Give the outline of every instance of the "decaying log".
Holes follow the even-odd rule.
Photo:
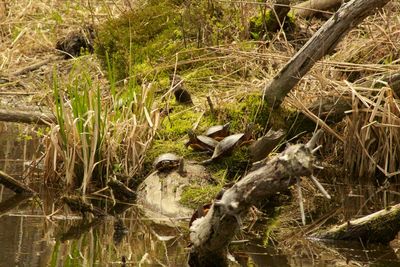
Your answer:
[[[292,7],[292,8],[294,15],[306,18],[310,17],[321,11],[325,11],[327,10],[341,5],[343,1],[341,0],[309,0],[304,2],[303,2]]]
[[[311,68],[314,64],[324,56],[332,51],[343,37],[353,28],[357,26],[362,20],[389,2],[389,0],[351,0],[340,8],[314,35],[291,59],[281,70],[265,88],[265,101],[271,106],[279,106],[290,91],[298,82]]]
[[[400,204],[379,211],[364,217],[350,221],[338,226],[336,226],[326,231],[315,234],[312,237],[320,239],[335,240],[360,241],[364,244],[371,243],[378,243],[387,244],[395,238],[400,230]]]
[[[13,191],[18,194],[30,195],[34,195],[35,193],[34,191],[27,186],[20,182],[15,179],[9,175],[1,171],[0,172],[0,184],[2,184],[7,188]]]
[[[231,241],[241,224],[241,217],[246,215],[250,207],[260,201],[281,191],[285,190],[296,182],[295,176],[306,176],[311,174],[313,159],[312,149],[316,141],[314,137],[307,145],[303,145],[299,144],[288,147],[285,151],[265,162],[263,166],[256,170],[249,173],[238,182],[224,192],[219,200],[215,201],[206,216],[200,218],[194,221],[190,229],[190,239],[192,243],[192,248],[189,261],[189,266],[227,266],[226,257],[227,247]]]
[[[54,115],[49,113],[32,111],[11,110],[5,109],[0,109],[0,121],[8,122],[27,123],[45,125],[56,122],[56,119]]]

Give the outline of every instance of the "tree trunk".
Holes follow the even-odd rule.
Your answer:
[[[190,229],[190,239],[192,243],[192,248],[189,261],[189,266],[227,266],[226,258],[227,248],[241,224],[241,217],[246,215],[250,207],[260,201],[288,188],[296,182],[295,176],[306,176],[311,174],[313,159],[311,148],[315,145],[315,138],[306,145],[299,144],[291,146],[281,153],[265,163],[262,167],[249,173],[230,188],[223,192],[222,197],[215,201],[206,215],[194,221]]]
[[[310,70],[315,63],[324,56],[333,50],[346,33],[356,26],[365,18],[369,15],[375,12],[377,8],[383,7],[390,0],[352,0],[341,7],[314,35],[292,58],[273,79],[265,89],[265,99],[270,106],[279,106],[285,97],[305,74]]]

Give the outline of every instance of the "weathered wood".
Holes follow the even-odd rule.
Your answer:
[[[226,266],[226,250],[228,246],[241,224],[241,217],[245,216],[252,205],[281,191],[285,190],[296,182],[295,176],[306,176],[311,174],[313,157],[311,149],[315,140],[308,145],[294,145],[289,147],[283,152],[268,161],[260,168],[248,174],[230,188],[225,191],[220,199],[214,202],[206,216],[198,219],[194,221],[191,228],[190,239],[192,243],[192,249],[189,262],[190,266]]]
[[[309,0],[304,2],[303,2],[296,5],[292,7],[292,11],[295,16],[297,16],[305,18],[311,17],[321,11],[325,11],[327,10],[341,5],[343,1],[341,0]]]
[[[314,64],[324,56],[332,51],[343,37],[353,28],[357,26],[365,18],[389,2],[389,0],[351,0],[340,8],[314,35],[291,59],[281,70],[265,88],[265,101],[271,106],[279,106],[286,96],[307,72],[311,69]]]
[[[35,192],[27,186],[20,182],[15,179],[9,175],[1,171],[0,172],[0,184],[2,184],[7,188],[13,191],[18,194],[33,195],[35,194]]]
[[[363,242],[364,244],[369,243],[378,243],[387,244],[395,238],[400,230],[400,204],[379,211],[364,217],[350,221],[338,226],[335,226],[328,230],[313,235],[312,237],[320,239],[336,240],[359,241]]]
[[[54,115],[46,112],[28,111],[16,110],[0,109],[0,121],[9,122],[28,123],[33,124],[48,125],[48,124],[56,122],[56,119]]]

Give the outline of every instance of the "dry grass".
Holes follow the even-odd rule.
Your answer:
[[[47,148],[45,162],[48,178],[60,178],[68,184],[76,184],[85,192],[94,175],[99,176],[94,170],[101,165],[108,165],[104,179],[114,172],[127,177],[131,177],[140,170],[145,150],[148,148],[158,124],[157,115],[148,107],[152,105],[141,98],[150,92],[151,88],[145,87],[129,106],[117,112],[110,112],[119,100],[119,96],[111,97],[108,89],[110,85],[95,56],[88,55],[78,59],[64,60],[56,51],[55,44],[58,39],[89,24],[98,24],[131,8],[129,1],[35,1],[22,1],[0,2],[0,77],[6,78],[9,82],[0,85],[0,90],[11,93],[2,96],[2,105],[15,106],[19,109],[35,109],[49,108],[55,112],[61,106],[58,125],[52,125],[48,136],[44,141]],[[77,109],[77,103],[85,98],[83,92],[88,93],[86,112]],[[53,95],[53,87],[57,87],[60,102],[55,101],[57,95]],[[82,91],[72,98],[74,86]],[[15,92],[30,92],[16,98]],[[98,88],[102,88],[101,96],[96,98]],[[22,71],[33,66],[38,66],[28,71]],[[75,85],[81,80],[82,85]]]

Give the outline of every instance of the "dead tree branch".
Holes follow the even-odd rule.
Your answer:
[[[363,19],[388,3],[390,0],[351,0],[340,8],[314,35],[292,58],[273,79],[265,89],[265,99],[270,106],[279,106],[285,97],[305,74],[311,69],[314,64],[324,56],[332,51],[343,37],[353,28],[363,21]]]
[[[265,163],[261,168],[249,173],[233,186],[223,193],[222,197],[213,204],[207,215],[196,220],[192,223],[190,238],[193,245],[189,262],[190,266],[227,266],[226,257],[227,247],[240,227],[241,223],[241,218],[246,215],[250,207],[260,201],[288,188],[288,186],[293,185],[296,181],[295,177],[311,175],[313,159],[312,149],[316,139],[312,139],[311,144],[303,145],[299,144],[291,146],[281,153]]]

